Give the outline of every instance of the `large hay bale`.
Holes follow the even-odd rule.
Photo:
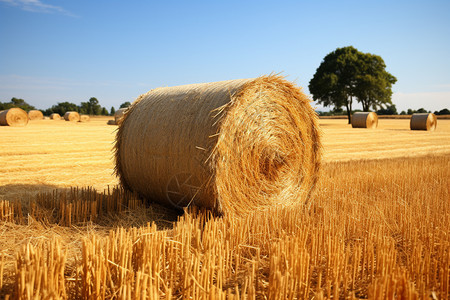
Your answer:
[[[128,108],[122,108],[116,111],[114,116],[115,120],[115,124],[118,125],[120,124],[123,118],[125,113]]]
[[[78,112],[73,111],[69,111],[65,113],[64,118],[67,121],[71,121],[76,122],[80,121],[80,114],[79,116]]]
[[[80,119],[79,122],[86,122],[90,121],[90,116],[88,115],[80,115]]]
[[[53,113],[50,115],[50,119],[53,120],[60,120],[61,118],[61,116],[57,113]]]
[[[410,129],[413,130],[420,130],[433,131],[436,129],[437,123],[437,116],[432,113],[415,113],[411,116],[410,123]]]
[[[139,97],[128,110],[118,130],[115,147],[116,164],[115,170],[124,188],[135,192],[148,199],[179,208],[192,205],[209,208],[221,213],[234,213],[241,214],[279,204],[306,203],[316,186],[322,155],[318,117],[310,104],[310,100],[298,87],[279,76],[263,76],[256,79],[246,79],[160,88],[155,89]]]
[[[28,122],[29,118],[27,113],[23,110],[19,108],[11,108],[7,110],[0,111],[0,125],[5,126],[17,126],[15,127],[24,126],[28,124]]]
[[[377,128],[378,124],[378,117],[376,113],[374,112],[357,112],[352,115],[351,123],[353,128],[367,128],[372,129]]]
[[[28,116],[30,120],[40,120],[44,119],[44,116],[42,112],[38,110],[31,110],[28,112]]]

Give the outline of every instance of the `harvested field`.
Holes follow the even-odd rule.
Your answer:
[[[157,205],[144,203],[132,195],[125,195],[119,190],[102,191],[119,183],[113,175],[112,149],[116,127],[106,125],[107,118],[93,118],[87,123],[36,121],[25,127],[0,127],[0,139],[9,146],[0,148],[0,297],[10,294],[21,296],[38,289],[15,278],[24,278],[30,282],[47,276],[48,280],[40,286],[40,295],[75,299],[85,297],[153,298],[157,295],[168,298],[215,298],[236,297],[282,299],[290,297],[323,299],[352,298],[384,299],[394,294],[405,299],[420,298],[447,299],[450,295],[450,239],[448,233],[450,226],[450,120],[440,120],[435,132],[410,131],[409,120],[380,120],[378,128],[373,130],[353,129],[344,120],[334,119],[321,120],[325,161],[316,196],[310,207],[292,207],[266,212],[255,212],[245,218],[211,218],[201,212],[186,214],[177,223],[175,213]],[[98,190],[74,189],[91,186]],[[47,271],[43,264],[53,267]]]
[[[372,130],[353,128],[347,124],[347,120],[333,119],[320,119],[320,124],[324,132],[322,142],[325,148],[324,155],[325,161],[341,161],[367,159],[377,159],[401,157],[408,157],[421,156],[431,154],[437,155],[446,154],[450,154],[450,120],[440,120],[435,132],[417,131],[411,131],[409,125],[409,119],[387,119],[379,120],[377,128]]]

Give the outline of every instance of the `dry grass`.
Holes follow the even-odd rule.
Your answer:
[[[449,157],[418,158],[334,163],[325,165],[325,175],[320,182],[318,194],[310,210],[299,207],[293,207],[263,212],[257,212],[246,218],[212,218],[204,213],[191,213],[181,217],[172,229],[161,230],[155,225],[125,228],[113,220],[106,227],[88,232],[82,222],[72,229],[50,224],[39,230],[32,226],[27,232],[28,238],[20,243],[25,248],[30,242],[38,253],[52,249],[55,238],[60,244],[57,253],[66,253],[70,246],[72,252],[66,255],[65,275],[66,293],[72,298],[89,295],[110,298],[117,294],[122,298],[136,298],[155,295],[198,299],[206,297],[223,298],[227,295],[245,295],[249,298],[267,295],[272,299],[325,297],[330,298],[385,298],[391,293],[411,298],[426,298],[433,294],[442,300],[449,293],[450,239],[447,232],[450,227]],[[0,239],[8,257],[13,252],[6,239]],[[84,232],[67,241],[67,235],[76,228]],[[11,290],[11,284],[21,284],[7,276],[5,290]],[[20,252],[15,261],[26,259],[28,254]],[[8,269],[7,274],[36,271],[23,271],[17,267],[14,272]],[[95,191],[83,198],[93,202]],[[140,209],[129,209],[125,214],[136,214]],[[42,291],[56,289],[50,286],[41,286]],[[5,221],[4,226],[10,229],[16,226]],[[37,257],[31,265],[43,264]],[[107,228],[116,228],[106,235]]]
[[[212,209],[219,213],[245,214],[250,210],[267,208],[276,204],[285,205],[306,201],[315,188],[322,159],[322,150],[317,116],[310,104],[310,99],[294,84],[277,75],[271,75],[250,79],[244,79],[158,88],[140,96],[126,112],[118,130],[115,147],[116,159],[116,172],[123,187],[144,196],[178,208],[191,204]]]
[[[441,120],[435,132],[415,132],[409,130],[409,120],[382,120],[377,130],[357,130],[346,125],[344,120],[322,120],[326,159],[316,196],[310,209],[292,207],[264,212],[257,211],[245,218],[212,218],[203,212],[190,212],[173,224],[174,213],[160,207],[139,202],[133,195],[118,196],[123,202],[114,200],[113,191],[104,193],[93,190],[70,189],[75,186],[94,186],[100,191],[118,182],[112,176],[111,152],[114,128],[107,126],[105,118],[94,118],[88,123],[38,121],[21,128],[0,127],[0,138],[8,140],[10,147],[0,148],[0,162],[4,167],[0,179],[0,299],[8,294],[25,299],[30,295],[57,297],[66,295],[70,299],[89,297],[154,299],[156,295],[162,298],[268,298],[273,299],[298,298],[362,298],[379,299],[396,297],[406,299],[423,298],[448,299],[450,295],[450,215],[449,166],[450,121]],[[33,139],[33,145],[28,144],[30,136],[39,137]],[[365,140],[369,147],[360,147]],[[70,132],[71,140],[64,142]]]
[[[409,157],[422,156],[431,154],[436,155],[445,155],[450,154],[450,120],[439,120],[435,132],[417,131],[411,131],[409,126],[410,124],[409,120],[397,119],[389,119],[379,120],[377,129],[372,130],[352,128],[348,125],[346,120],[334,119],[321,119],[319,122],[323,129],[324,133],[322,140],[325,149],[324,154],[325,161],[329,162],[368,159],[379,159],[399,157]]]

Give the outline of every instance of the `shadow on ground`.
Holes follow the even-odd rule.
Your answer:
[[[118,187],[111,188],[109,192],[101,193],[92,188],[86,187],[58,187],[53,185],[37,184],[10,184],[0,186],[0,201],[8,201],[14,208],[15,223],[20,224],[29,223],[31,217],[35,221],[42,222],[47,225],[55,224],[65,226],[84,226],[87,222],[104,227],[110,228],[143,226],[153,222],[161,229],[172,228],[173,224],[183,212],[140,198],[136,195],[125,191]]]

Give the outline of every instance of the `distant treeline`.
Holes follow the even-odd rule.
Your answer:
[[[100,105],[98,100],[94,97],[91,97],[88,102],[83,102],[79,105],[69,102],[60,102],[45,110],[41,110],[44,115],[48,116],[53,113],[57,113],[63,115],[68,111],[75,111],[82,114],[95,115],[106,115],[104,116],[114,115],[116,110],[113,106],[109,111],[104,107]],[[13,97],[10,102],[0,102],[0,110],[5,110],[10,108],[17,107],[27,111],[36,109],[35,107],[29,104],[23,99]],[[132,104],[128,101],[121,104],[119,108],[129,107]]]
[[[416,110],[412,109],[407,109],[407,111],[401,111],[399,114],[395,106],[396,105],[392,104],[378,110],[375,112],[379,115],[411,115],[415,113],[430,113],[433,111],[428,111],[423,108],[420,108]],[[336,109],[326,112],[318,111],[319,116],[328,116],[345,115],[348,113],[341,108],[337,109]],[[446,108],[443,109],[439,111],[434,112],[435,115],[450,115],[450,110]],[[353,112],[359,112],[362,110],[353,110]]]
[[[88,102],[83,102],[79,105],[69,102],[60,102],[45,110],[41,110],[46,117],[53,113],[57,113],[63,115],[68,111],[75,111],[82,114],[113,116],[116,110],[112,106],[109,112],[105,107],[100,106],[98,101],[95,97],[91,97]],[[379,115],[411,115],[414,113],[432,113],[422,108],[416,110],[412,109],[398,113],[396,106],[393,104],[380,109],[375,112]],[[25,100],[13,97],[10,102],[0,102],[0,110],[4,110],[15,107],[19,107],[26,111],[37,109],[33,106],[28,104]],[[341,108],[336,109],[326,112],[318,111],[319,116],[326,116],[345,115],[348,113]],[[434,112],[435,115],[450,115],[450,109],[445,108]],[[128,101],[121,104],[119,108],[125,108],[132,104]],[[353,110],[354,113],[362,110]]]

